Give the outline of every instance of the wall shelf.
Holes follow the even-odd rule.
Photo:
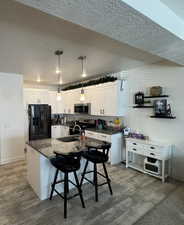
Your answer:
[[[137,106],[133,106],[133,108],[154,108],[154,106],[149,106],[141,105],[139,106],[138,104]]]
[[[144,98],[168,98],[170,96],[168,95],[162,95],[158,96],[144,96]]]
[[[172,116],[150,116],[150,118],[159,118],[162,119],[160,118],[167,119],[176,119],[176,117]]]

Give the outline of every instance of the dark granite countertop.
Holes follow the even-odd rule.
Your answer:
[[[101,133],[109,135],[118,134],[116,133],[121,133],[122,131],[121,130],[111,129],[112,128],[102,129],[90,128],[86,128],[86,130],[93,131],[94,132]]]
[[[52,123],[51,126],[67,126],[68,127],[72,124],[69,122],[61,124],[57,123]]]
[[[30,141],[26,144],[28,145],[37,151],[41,154],[48,158],[50,158],[54,156],[55,155],[54,152],[65,154],[68,154],[72,152],[78,152],[82,151],[87,150],[87,146],[99,147],[104,145],[106,143],[95,139],[90,138],[86,138],[83,142],[79,139],[75,141],[71,142],[65,142],[54,139],[50,138],[52,139],[46,139]],[[76,135],[72,135],[75,136],[76,138]]]

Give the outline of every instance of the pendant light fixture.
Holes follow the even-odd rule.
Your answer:
[[[41,81],[40,75],[38,73],[37,78],[37,82],[40,83]]]
[[[82,86],[80,97],[80,101],[83,102],[85,101],[85,95],[83,87]]]
[[[82,77],[85,78],[87,76],[86,71],[86,66],[85,68],[86,62],[86,56],[81,56],[77,58],[80,60],[81,60],[82,73]],[[83,102],[85,101],[85,95],[83,87],[83,83],[82,82],[82,87],[80,97],[80,101]]]
[[[77,58],[80,60],[81,60],[82,72],[81,76],[84,78],[87,76],[86,67],[86,56],[81,56]]]
[[[56,73],[58,76],[58,85],[57,100],[60,101],[61,101],[61,91],[62,77],[61,62],[61,56],[63,53],[63,51],[59,50],[58,50],[54,52],[56,53],[55,54],[58,58],[58,64],[56,69]]]

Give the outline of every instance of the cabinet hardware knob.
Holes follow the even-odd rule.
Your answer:
[[[151,149],[155,149],[155,147],[150,147]]]
[[[133,145],[138,145],[135,143],[133,143]]]
[[[155,156],[155,154],[153,153],[151,153],[149,154]]]
[[[137,151],[135,150],[137,149],[133,148],[134,151]]]

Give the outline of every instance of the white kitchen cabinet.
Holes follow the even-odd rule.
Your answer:
[[[68,126],[60,125],[54,125],[53,127],[52,125],[51,132],[52,135],[50,136],[53,138],[57,138],[64,137],[69,135],[69,128]]]
[[[80,100],[80,96],[81,88],[75,89],[73,90],[63,91],[62,103],[63,107],[62,112],[66,114],[74,114],[74,106],[75,104],[84,103],[91,103],[91,115],[106,116],[123,116],[126,114],[128,107],[128,97],[127,82],[118,80],[117,81],[104,84],[102,84],[86,87],[84,88],[85,98],[85,99],[82,103]]]
[[[90,92],[91,91],[92,92],[91,99],[90,98],[91,102],[90,102],[91,104],[91,115],[103,115],[102,112],[104,98],[103,97],[103,92],[102,88],[98,87],[94,86],[96,87],[91,88]]]
[[[25,104],[49,104],[49,95],[48,90],[44,89],[39,89],[25,88],[24,91],[24,100]]]
[[[55,91],[50,91],[48,92],[49,100],[49,104],[51,107],[51,113],[53,114],[57,114],[58,112],[59,104],[57,100],[57,92]]]
[[[111,146],[109,154],[109,160],[112,165],[120,163],[122,160],[122,148],[123,142],[122,133],[118,133],[110,135],[102,133],[86,130],[85,133],[86,137],[93,138],[98,140],[105,141],[111,143]]]
[[[64,108],[65,100],[63,97],[63,93],[62,91],[62,96],[61,101],[58,101],[57,98],[57,91],[50,91],[46,89],[37,89],[25,88],[24,91],[24,101],[25,109],[27,108],[28,104],[47,104],[51,105],[51,110],[52,114],[60,114],[64,113]],[[67,103],[67,100],[66,101]]]
[[[61,129],[61,133],[62,137],[68,136],[69,134],[69,127],[67,126],[63,126],[62,124]]]
[[[64,108],[64,104],[63,93],[61,95],[61,99],[59,102],[57,99],[57,91],[50,91],[48,92],[49,98],[49,103],[47,104],[51,105],[52,113],[53,114],[60,114],[64,113],[63,108]]]
[[[74,100],[74,95],[72,90],[70,91],[64,91],[63,94],[63,98],[62,98],[64,103],[63,112],[66,114],[73,114],[74,112],[74,102],[73,98]]]
[[[55,125],[51,127],[51,137],[54,138],[60,138],[62,136],[61,131],[61,126],[59,125]]]
[[[90,91],[92,93],[91,96],[90,100],[91,106],[91,114],[93,115],[108,116],[123,116],[126,114],[128,107],[128,95],[127,82],[118,80],[119,81],[112,82],[110,83],[97,85],[92,87]]]

